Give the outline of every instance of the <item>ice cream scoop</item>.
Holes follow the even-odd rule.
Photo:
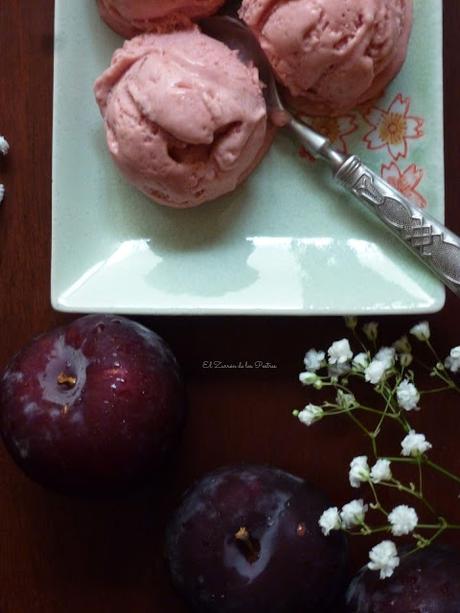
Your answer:
[[[269,0],[243,0],[240,16],[254,32],[266,54],[279,82],[286,87],[286,98],[291,106],[308,115],[340,115],[378,96],[399,71],[405,59],[412,23],[412,0],[290,0],[280,3]]]
[[[97,0],[98,9],[103,20],[116,32],[125,38],[130,38],[138,34],[147,32],[171,30],[185,23],[190,19],[197,19],[211,15],[219,9],[224,0]]]
[[[146,34],[133,38],[114,54],[111,65],[97,80],[94,87],[95,95],[105,122],[108,147],[114,161],[127,180],[156,202],[175,207],[192,207],[230,192],[248,176],[262,158],[273,138],[273,129],[268,126],[266,105],[257,69],[243,63],[235,52],[222,43],[201,33],[196,26],[186,30],[164,34]]]
[[[227,16],[208,18],[201,23],[204,31],[222,41],[231,48],[237,51],[243,61],[256,66],[262,79],[266,85],[265,94],[268,110],[277,124],[286,126],[312,155],[328,163],[332,167],[334,179],[352,194],[386,225],[440,280],[456,294],[460,296],[460,238],[427,213],[413,204],[399,192],[362,163],[356,155],[346,155],[334,149],[329,140],[292,116],[285,108],[278,91],[276,81],[269,62],[258,41],[249,28],[238,20]]]

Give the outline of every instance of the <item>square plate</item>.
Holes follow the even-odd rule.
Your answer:
[[[194,209],[174,210],[154,204],[120,179],[106,149],[103,125],[91,91],[95,78],[108,66],[113,52],[123,42],[99,20],[95,0],[56,0],[53,157],[52,304],[56,310],[78,312],[110,312],[138,314],[372,314],[423,313],[441,310],[445,297],[444,288],[399,242],[351,198],[335,187],[327,169],[299,154],[299,147],[281,131],[265,160],[246,183],[229,196]],[[385,96],[370,107],[322,124],[338,147],[358,154],[375,170],[401,187],[407,194],[441,220],[444,215],[442,32],[442,4],[437,0],[416,1],[414,25],[409,54],[402,72],[386,91]],[[390,130],[400,129],[390,146],[386,140]]]

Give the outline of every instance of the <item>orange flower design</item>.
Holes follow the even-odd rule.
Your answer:
[[[424,134],[424,122],[423,118],[413,116],[409,115],[411,101],[409,97],[403,98],[402,94],[398,94],[394,99],[387,110],[383,110],[375,107],[364,115],[365,121],[372,126],[372,130],[364,136],[364,140],[369,150],[378,150],[387,147],[392,158],[397,161],[401,158],[406,158],[408,151],[408,140],[421,138]]]
[[[382,178],[399,191],[409,200],[421,208],[427,208],[427,201],[416,189],[425,175],[423,169],[419,168],[414,164],[412,164],[402,172],[395,162],[392,162],[388,165],[383,164],[381,168],[381,174]]]
[[[340,117],[309,117],[301,116],[300,119],[315,130],[330,140],[331,144],[341,152],[345,154],[349,154],[346,137],[358,130],[358,126],[356,119],[352,114]],[[315,161],[313,157],[303,146],[300,151],[300,156],[311,161]]]

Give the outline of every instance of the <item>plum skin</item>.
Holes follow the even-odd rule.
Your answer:
[[[181,505],[168,526],[166,541],[166,553],[174,586],[185,599],[194,612],[218,613],[298,613],[328,611],[346,587],[347,549],[344,534],[337,532],[326,538],[319,529],[318,519],[329,503],[324,494],[298,477],[284,471],[266,466],[249,465],[222,468],[207,475],[186,492]],[[240,542],[241,533],[252,539],[248,547],[246,541]]]
[[[161,464],[175,440],[185,412],[184,388],[176,359],[166,344],[158,335],[137,323],[121,317],[106,315],[89,315],[36,337],[13,357],[0,378],[0,428],[5,445],[16,463],[33,479],[43,485],[68,493],[100,493],[127,488],[144,482]]]
[[[347,592],[347,613],[453,613],[460,610],[460,551],[448,546],[435,544],[404,557],[409,548],[403,548],[400,553],[401,560],[392,577],[380,581],[379,574],[364,567],[351,582]]]

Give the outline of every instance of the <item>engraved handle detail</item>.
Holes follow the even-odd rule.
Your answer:
[[[374,213],[454,292],[460,296],[460,238],[432,217],[411,203],[400,193],[364,165],[356,156],[351,156],[341,167],[334,177],[350,191]]]

